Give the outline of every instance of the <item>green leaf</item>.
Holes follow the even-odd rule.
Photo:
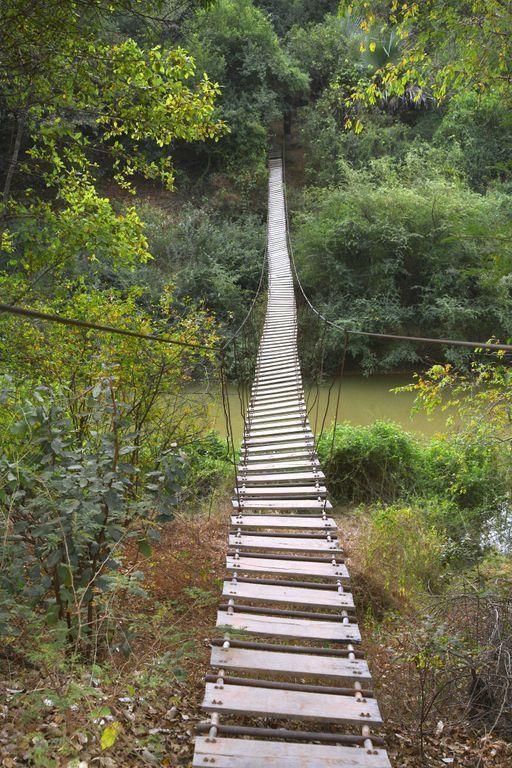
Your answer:
[[[152,550],[150,545],[147,539],[140,539],[138,542],[139,549],[140,553],[148,558],[151,554]]]

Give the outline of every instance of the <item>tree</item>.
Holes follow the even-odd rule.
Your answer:
[[[510,93],[512,50],[512,6],[505,0],[431,0],[402,3],[396,0],[375,4],[364,2],[353,3],[355,10],[363,15],[362,26],[369,32],[391,26],[401,42],[402,55],[396,59],[383,63],[366,82],[362,82],[353,95],[353,101],[374,104],[390,95],[402,96],[411,83],[418,86],[417,99],[423,93],[439,102],[462,89],[478,93],[489,92],[500,93],[509,104]]]
[[[101,252],[109,249],[113,258],[149,259],[141,223],[133,207],[120,213],[97,189],[99,169],[112,168],[115,182],[130,191],[135,175],[157,180],[172,189],[174,178],[168,149],[178,139],[190,141],[217,139],[227,128],[214,114],[219,87],[204,76],[196,79],[194,59],[183,49],[143,48],[132,39],[113,35],[106,22],[122,12],[149,12],[160,7],[160,3],[90,0],[84,4],[73,1],[28,4],[22,0],[11,0],[2,6],[0,22],[5,31],[0,48],[0,96],[6,117],[14,132],[12,152],[6,166],[0,219],[3,229],[4,268],[31,274],[33,282],[79,257],[93,263]],[[20,198],[11,195],[16,170],[22,171],[27,189]],[[50,242],[56,251],[54,264],[44,253],[35,269],[34,264]],[[53,202],[48,202],[48,189],[53,194]]]
[[[195,18],[189,22],[185,35],[186,44],[197,60],[199,69],[206,69],[222,86],[221,117],[230,125],[231,133],[219,146],[219,154],[231,153],[237,165],[250,163],[249,157],[261,161],[267,148],[267,131],[272,122],[281,119],[283,112],[292,104],[301,99],[307,90],[307,78],[293,59],[283,50],[267,16],[249,0],[219,0],[209,12],[199,11]]]

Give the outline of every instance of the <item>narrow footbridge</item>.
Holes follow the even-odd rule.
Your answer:
[[[193,766],[230,768],[389,768],[390,764],[381,739],[373,730],[383,722],[373,693],[370,673],[360,646],[361,637],[355,618],[349,576],[344,560],[308,418],[297,351],[297,320],[292,271],[287,243],[282,159],[270,160],[268,231],[268,304],[237,473],[222,603],[217,616],[218,637],[212,640],[211,673],[207,677],[203,708],[212,718],[198,729]]]

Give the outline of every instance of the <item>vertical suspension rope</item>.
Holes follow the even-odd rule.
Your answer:
[[[335,417],[332,429],[332,437],[329,457],[329,461],[331,461],[333,456],[337,422],[338,422],[339,410],[341,395],[342,382],[344,374],[347,353],[349,341],[349,334],[347,330],[345,330],[344,337],[344,343],[342,356],[340,369],[339,384],[336,402]]]

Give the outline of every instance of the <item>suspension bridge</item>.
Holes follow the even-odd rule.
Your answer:
[[[370,672],[360,647],[361,635],[353,613],[355,608],[343,554],[308,416],[297,349],[297,314],[292,267],[288,248],[282,159],[270,159],[267,244],[268,264],[268,301],[237,471],[223,593],[217,616],[218,637],[212,640],[211,674],[207,675],[203,707],[211,718],[200,726],[192,766],[214,765],[218,768],[390,768],[382,738],[373,732],[383,723],[377,702],[373,695]]]
[[[311,303],[295,269],[288,232],[281,154],[270,159],[267,244],[268,288],[267,306],[249,403],[239,386],[239,397],[245,428],[237,467],[228,403],[226,417],[236,471],[223,598],[217,614],[217,637],[212,639],[211,672],[207,675],[203,706],[210,718],[198,726],[193,765],[224,768],[391,768],[379,729],[383,721],[372,688],[372,678],[362,650],[349,577],[315,445],[315,437],[307,414],[312,412],[305,399],[297,347],[297,309],[294,292],[294,282],[304,303],[323,326],[319,372],[322,377],[325,333],[329,325],[344,333],[345,343],[339,371],[342,375],[349,336],[356,334],[383,340],[511,353],[512,344],[410,336],[341,327],[321,314]],[[187,341],[45,312],[33,308],[0,303],[0,312],[33,322],[55,323],[84,331],[138,339],[148,343],[207,350],[218,356],[224,403],[226,391],[225,351],[230,348],[236,368],[241,360],[236,338],[243,327],[245,335],[244,364],[252,358],[252,344],[258,336],[248,324],[265,278],[262,270],[260,285],[245,320],[234,335],[221,346],[211,347]],[[328,403],[319,430],[323,433]],[[238,385],[245,379],[237,374]],[[338,415],[339,389],[335,419]]]

